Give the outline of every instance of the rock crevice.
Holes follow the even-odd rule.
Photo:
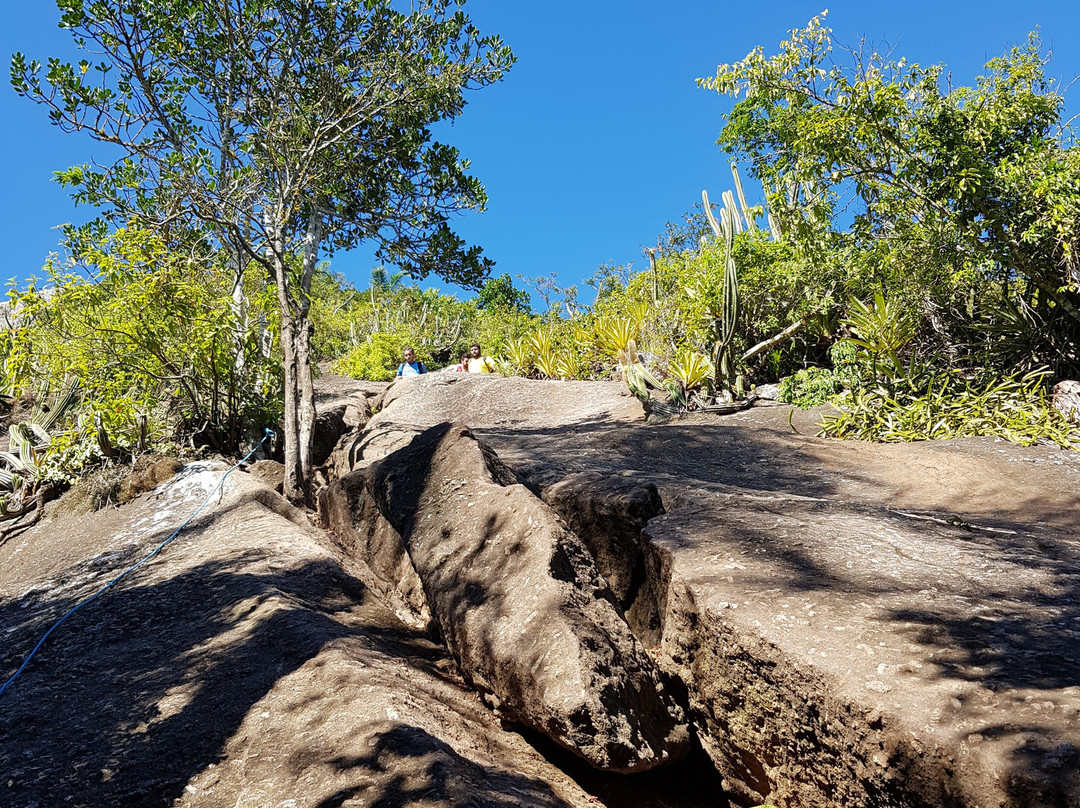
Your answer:
[[[689,741],[683,711],[662,684],[655,666],[620,615],[615,598],[584,545],[550,507],[517,482],[513,473],[464,426],[445,424],[418,433],[407,445],[349,474],[325,489],[320,501],[325,524],[340,536],[354,536],[353,547],[389,588],[408,581],[403,597],[414,609],[417,580],[432,619],[468,681],[483,692],[504,715],[544,733],[599,768],[628,772],[648,769],[685,755]]]
[[[721,775],[728,793],[747,804],[1057,808],[1080,803],[1080,644],[1080,560],[1068,520],[1051,513],[1007,523],[999,512],[960,518],[927,505],[890,509],[886,500],[915,501],[912,491],[890,494],[869,475],[864,480],[828,458],[834,451],[853,464],[852,450],[795,438],[801,459],[780,438],[717,426],[637,428],[610,415],[624,412],[607,388],[559,387],[559,402],[587,401],[556,429],[550,427],[550,400],[529,411],[514,408],[531,387],[522,380],[461,380],[454,384],[422,384],[402,388],[366,432],[361,467],[372,468],[394,456],[423,427],[454,412],[470,412],[478,433],[537,491],[579,549],[541,552],[533,565],[557,591],[576,591],[577,612],[608,608],[645,649],[664,701],[687,704],[690,725]],[[458,647],[455,656],[478,686],[497,692],[499,685],[473,619],[491,607],[486,587],[506,519],[534,516],[540,503],[514,484],[476,489],[467,484],[440,493],[427,523],[395,521],[436,623]],[[568,707],[563,724],[534,715],[517,719],[551,733],[567,746],[593,747],[589,713]],[[948,447],[894,456],[941,482],[973,453]],[[480,451],[465,474],[452,463],[417,464],[444,469],[424,483],[424,497],[444,483],[479,479]],[[748,466],[745,459],[758,457],[750,440],[786,447],[781,466]],[[536,636],[500,649],[532,665]],[[526,556],[536,545],[532,532],[516,534],[510,557]],[[577,751],[596,765],[619,769],[618,755]],[[521,609],[496,627],[513,634],[532,611]],[[704,451],[715,446],[744,463],[715,463]],[[666,447],[692,441],[698,453],[684,460]],[[931,504],[949,498],[924,484],[916,492]],[[606,676],[614,661],[609,656],[593,664],[598,677]],[[513,698],[496,695],[509,715],[521,708]],[[444,602],[430,592],[429,580],[447,588]],[[590,649],[592,633],[584,630],[578,647]],[[393,511],[393,496],[371,493]],[[981,491],[1005,485],[995,477]]]

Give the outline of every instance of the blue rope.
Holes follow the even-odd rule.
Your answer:
[[[74,606],[62,617],[51,626],[24,661],[18,670],[0,688],[1,696],[21,674],[52,632],[77,611],[95,600],[110,589],[123,578],[157,555],[164,547],[171,543],[207,504],[221,487],[226,477],[251,457],[267,440],[276,434],[267,427],[261,441],[242,459],[226,471],[219,481],[191,516],[166,539],[151,552],[135,564],[122,572],[90,597]]]

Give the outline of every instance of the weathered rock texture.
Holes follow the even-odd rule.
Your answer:
[[[1050,532],[989,529],[794,496],[694,491],[646,527],[665,600],[662,632],[663,659],[686,683],[704,732],[699,735],[733,793],[747,800],[782,805],[845,806],[1046,806],[1080,805],[1080,547],[1051,540]]]
[[[689,746],[683,713],[658,682],[656,669],[615,608],[613,597],[582,542],[464,427],[445,424],[420,433],[408,445],[331,486],[323,497],[325,513],[367,512],[369,525],[385,518],[401,538],[442,635],[469,682],[490,696],[501,712],[544,733],[598,767],[618,771],[641,771],[682,756]],[[380,557],[366,559],[385,578],[399,577],[398,555],[388,553],[394,567],[380,570]],[[377,516],[363,496],[379,503]]]
[[[62,624],[0,702],[0,804],[17,808],[76,805],[100,808],[168,805],[187,808],[385,806],[587,808],[596,802],[563,773],[543,759],[520,736],[503,731],[487,707],[464,686],[444,650],[399,623],[298,511],[247,475],[235,473],[185,532],[150,562]],[[0,680],[9,677],[51,622],[159,543],[192,513],[222,476],[224,466],[189,466],[178,478],[129,506],[71,519],[61,515],[0,547]]]
[[[282,493],[285,475],[285,468],[282,463],[272,460],[260,460],[251,464],[246,470],[253,478],[277,493]]]
[[[320,520],[349,558],[360,560],[366,573],[365,582],[405,623],[419,630],[428,630],[431,618],[423,586],[399,532],[383,514],[374,495],[372,472],[367,469],[359,469],[321,490],[319,498]]]
[[[689,688],[697,735],[723,774],[729,790],[747,803],[789,806],[947,806],[980,808],[1080,806],[1080,548],[1076,540],[1080,457],[1046,447],[1018,448],[988,439],[880,446],[815,438],[790,431],[785,407],[649,428],[608,403],[612,387],[581,384],[557,389],[534,405],[525,382],[493,379],[484,385],[427,384],[399,392],[371,422],[384,436],[454,413],[467,413],[474,429],[516,473],[574,522],[601,559],[614,546],[632,549],[629,533],[604,521],[634,517],[602,504],[609,478],[621,489],[657,487],[667,512],[647,522],[643,543],[647,601],[632,597],[637,559],[605,565],[631,618],[637,602],[655,603],[657,621],[631,620],[647,645],[661,644],[660,664]],[[802,433],[814,432],[813,414],[794,414]]]
[[[655,485],[627,475],[603,475],[595,473],[572,474],[544,491],[543,498],[561,517],[572,531],[585,542],[599,569],[611,588],[623,613],[636,636],[648,643],[658,639],[660,624],[655,581],[648,578],[646,564],[646,546],[642,532],[650,520],[664,512],[663,504]]]
[[[348,408],[347,404],[340,404],[335,406],[322,409],[318,412],[313,428],[312,465],[317,466],[321,465],[327,461],[339,440],[349,429],[345,420],[345,415]]]

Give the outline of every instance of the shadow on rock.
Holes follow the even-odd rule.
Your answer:
[[[370,808],[400,808],[411,805],[426,804],[494,808],[523,806],[541,808],[561,808],[568,805],[545,784],[530,778],[481,766],[458,755],[451,746],[418,727],[400,725],[375,737],[370,756],[334,759],[331,764],[363,777],[366,772],[377,779],[378,785],[349,787],[318,803],[317,808],[339,808],[347,802],[359,799]]]
[[[129,585],[84,608],[64,623],[4,697],[4,720],[0,738],[0,769],[6,773],[3,788],[26,804],[62,805],[78,794],[78,804],[104,807],[122,804],[165,805],[182,796],[187,781],[220,758],[226,741],[234,734],[249,711],[279,681],[338,638],[363,635],[364,641],[390,654],[424,656],[430,646],[391,624],[350,629],[327,614],[353,607],[367,597],[361,586],[330,563],[315,563],[282,573],[259,575],[241,569],[263,557],[251,551],[232,561],[207,563],[166,581],[148,585]],[[0,623],[6,631],[3,671],[15,670],[15,649],[29,649],[56,616],[74,606],[74,599],[63,597],[25,606],[13,600],[0,604]]]

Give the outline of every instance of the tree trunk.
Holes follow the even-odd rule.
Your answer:
[[[284,242],[281,224],[273,221],[272,214],[268,211],[265,220],[268,237],[267,259],[273,271],[281,320],[281,336],[284,384],[283,418],[284,470],[283,495],[295,504],[305,504],[307,500],[306,481],[301,463],[300,452],[298,353],[297,326],[295,312],[290,293],[288,271],[283,250]]]
[[[316,210],[310,219],[306,235],[301,278],[297,288],[292,287],[283,249],[283,225],[271,221],[270,216],[265,220],[269,241],[267,257],[274,271],[280,313],[284,379],[284,472],[283,495],[296,505],[313,505],[311,485],[314,429],[316,413],[310,350],[313,325],[310,319],[310,290],[323,228],[321,214]]]
[[[306,500],[306,481],[303,471],[300,451],[301,439],[300,426],[298,373],[299,369],[296,324],[290,311],[282,311],[281,338],[283,354],[284,388],[283,436],[285,473],[283,487],[283,495],[295,504],[304,504]]]
[[[311,322],[305,317],[294,317],[291,312],[283,316],[281,337],[284,356],[285,391],[284,402],[284,433],[285,475],[283,494],[293,503],[299,505],[313,505],[311,486],[314,427],[316,413],[310,356]]]
[[[308,505],[314,505],[311,487],[313,467],[312,462],[316,411],[311,362],[311,340],[315,327],[310,318],[311,287],[318,260],[318,251],[323,232],[323,216],[317,206],[310,216],[305,236],[303,262],[300,287],[295,296],[298,310],[294,325],[296,344],[299,446],[299,464]]]
[[[308,505],[314,505],[311,486],[313,467],[313,455],[314,429],[317,412],[316,411],[310,348],[313,325],[307,317],[302,317],[296,321],[296,354],[298,397],[299,464]]]

